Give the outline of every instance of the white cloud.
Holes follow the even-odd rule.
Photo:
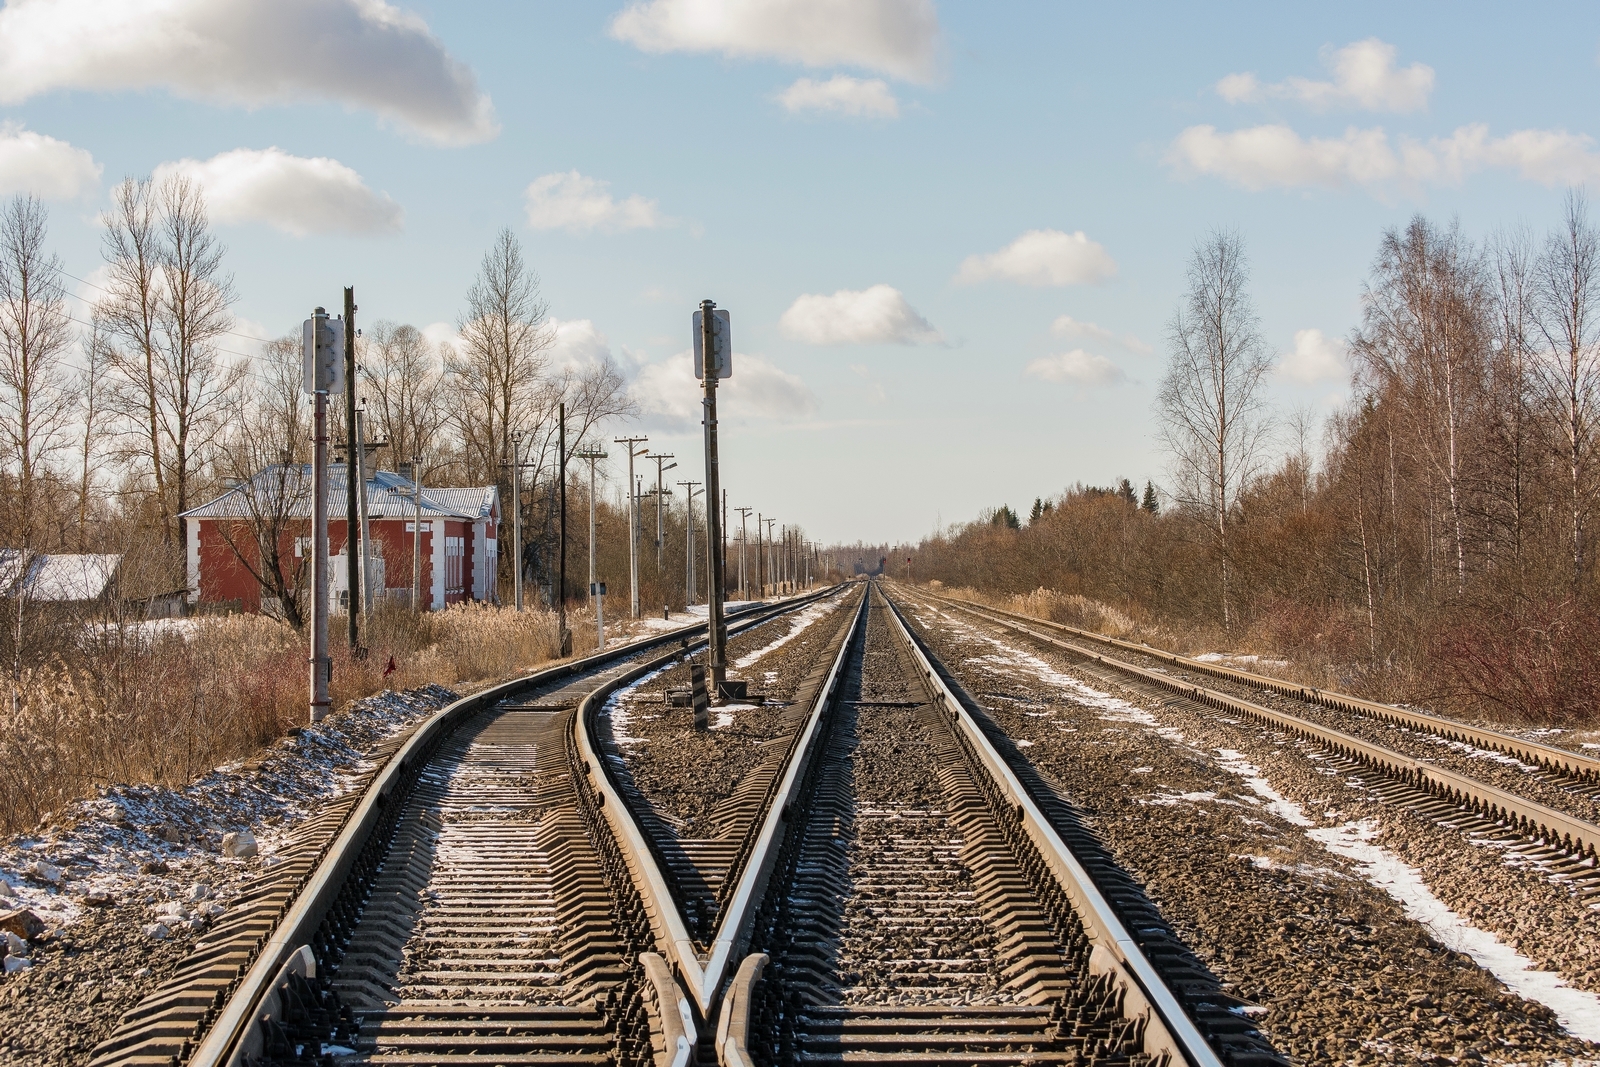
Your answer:
[[[1151,347],[1132,333],[1117,335],[1112,331],[1095,323],[1078,320],[1063,314],[1053,321],[1050,332],[1055,336],[1065,338],[1085,337],[1116,345],[1126,350],[1138,353],[1148,353],[1152,351]]]
[[[657,202],[635,194],[619,202],[607,191],[609,183],[581,175],[576,169],[568,172],[547,174],[530,183],[525,192],[525,206],[530,226],[537,230],[563,229],[575,234],[597,229],[612,232],[660,227],[668,222],[659,213]]]
[[[1293,350],[1283,354],[1276,368],[1279,376],[1299,383],[1308,384],[1347,378],[1349,372],[1345,358],[1347,346],[1337,338],[1328,338],[1319,328],[1296,330]]]
[[[44,199],[73,200],[97,187],[103,169],[89,152],[48,136],[24,129],[19,123],[0,123],[0,195],[30,193]]]
[[[461,341],[457,327],[452,323],[440,321],[424,326],[421,331],[426,339],[439,348],[443,354],[459,354]]]
[[[1396,47],[1371,37],[1324,54],[1324,63],[1333,73],[1333,81],[1318,81],[1294,76],[1280,83],[1262,84],[1252,72],[1226,75],[1214,86],[1220,96],[1232,103],[1255,102],[1268,98],[1293,99],[1321,109],[1342,106],[1375,111],[1408,112],[1425,108],[1434,85],[1435,71],[1421,62],[1400,70],[1395,66]]]
[[[1067,352],[1051,355],[1033,360],[1025,367],[1025,374],[1045,381],[1071,383],[1087,386],[1095,386],[1116,384],[1124,379],[1124,374],[1112,361],[1103,356],[1078,349],[1074,349]]]
[[[788,337],[815,345],[936,343],[942,340],[941,334],[909,304],[898,290],[885,284],[879,284],[862,291],[839,290],[831,295],[807,294],[799,296],[779,320],[780,329]]]
[[[801,77],[779,95],[778,100],[791,114],[809,111],[835,113],[854,117],[897,118],[900,106],[885,82],[879,79],[864,80],[841,74],[824,81]]]
[[[160,164],[154,174],[158,180],[175,174],[185,176],[202,186],[211,217],[218,223],[264,222],[281,231],[300,237],[323,231],[365,235],[399,231],[403,221],[403,209],[385,194],[373,193],[357,172],[333,159],[296,157],[273,147],[265,150],[235,149],[203,161],[184,159]]]
[[[762,356],[734,353],[733,375],[719,384],[718,416],[721,424],[793,422],[810,417],[817,410],[816,398],[800,378],[779,368]],[[639,369],[629,391],[639,406],[644,426],[664,432],[684,432],[700,425],[702,390],[692,371],[691,352],[685,351],[659,362],[649,363]]]
[[[1493,139],[1484,123],[1459,127],[1449,138],[1434,138],[1425,145],[1403,144],[1408,176],[1420,180],[1458,183],[1473,170],[1496,168],[1516,171],[1522,178],[1550,186],[1578,185],[1600,180],[1600,156],[1593,137],[1559,130],[1526,129]]]
[[[1165,160],[1181,172],[1212,175],[1254,191],[1269,187],[1366,185],[1390,181],[1399,174],[1399,163],[1383,129],[1347,130],[1343,138],[1304,138],[1285,125],[1265,125],[1221,134],[1211,125],[1187,128],[1175,141]]]
[[[475,143],[498,133],[490,98],[479,89],[471,69],[450,55],[421,18],[378,0],[13,0],[0,11],[0,103],[12,104],[55,89],[119,90],[164,87],[187,98],[249,106],[328,99],[361,109],[440,144]]]
[[[736,58],[773,58],[813,67],[843,65],[872,70],[914,82],[930,82],[936,74],[940,31],[933,0],[633,0],[610,24],[611,36],[648,52],[716,52]]]
[[[1028,231],[1000,251],[985,255],[972,255],[963,260],[956,282],[972,283],[995,278],[1032,286],[1061,286],[1099,282],[1115,274],[1118,267],[1101,244],[1089,239],[1082,230],[1071,234],[1049,229]]]
[[[564,320],[551,318],[550,323],[554,331],[554,340],[545,354],[552,369],[559,371],[580,371],[613,360],[608,340],[590,319]]]
[[[1398,186],[1415,188],[1425,184],[1456,184],[1478,170],[1509,169],[1526,179],[1556,186],[1600,180],[1600,156],[1592,137],[1555,130],[1522,130],[1494,139],[1483,123],[1460,127],[1448,137],[1424,141],[1403,137],[1392,145],[1383,128],[1348,129],[1342,138],[1304,138],[1286,125],[1265,125],[1224,133],[1207,124],[1186,129],[1174,142],[1164,161],[1181,175],[1200,174],[1218,177],[1247,189],[1358,186],[1382,190]]]

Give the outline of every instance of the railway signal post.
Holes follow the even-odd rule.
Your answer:
[[[330,712],[331,657],[328,649],[329,633],[328,454],[329,439],[327,423],[329,395],[344,389],[345,336],[341,320],[329,318],[324,308],[316,307],[311,318],[303,322],[303,391],[314,397],[313,520],[311,551],[312,581],[312,625],[310,658],[309,722],[318,723]]]
[[[726,626],[724,614],[725,577],[723,564],[722,521],[719,505],[722,501],[718,460],[718,438],[716,392],[718,379],[731,376],[732,359],[730,317],[727,310],[717,310],[714,301],[706,299],[693,317],[695,372],[704,384],[703,417],[706,465],[708,604],[708,647],[712,697],[719,704],[726,700]]]

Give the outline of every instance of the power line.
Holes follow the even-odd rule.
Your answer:
[[[57,272],[64,276],[105,294],[114,295],[108,290],[101,286],[69,273],[63,270]],[[266,344],[273,343],[270,339],[262,338],[232,330],[221,332]],[[64,294],[87,304],[91,302],[74,293],[66,293],[63,289]]]

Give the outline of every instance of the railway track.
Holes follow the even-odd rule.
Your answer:
[[[762,755],[695,837],[652,811],[606,723],[612,699],[692,652],[685,634],[545,673],[456,704],[390,748],[366,789],[325,810],[247,898],[208,933],[171,983],[136,1009],[97,1054],[94,1067],[352,1063],[438,1065],[885,1063],[988,1064],[1268,1065],[1284,1062],[1095,839],[1058,788],[1037,772],[917,641],[875,583],[860,583],[859,598],[833,615],[835,632],[786,707],[758,710],[774,718]]]
[[[704,644],[702,625],[553,668],[459,701],[371,755],[377,767],[363,787],[328,805],[277,849],[276,858],[205,935],[167,983],[129,1012],[92,1058],[95,1067],[319,1062],[323,1045],[391,1063],[638,1062],[649,1043],[648,1013],[658,1010],[653,987],[636,960],[649,931],[621,854],[594,808],[598,802],[573,752],[572,725],[583,702]],[[807,604],[814,596],[747,613],[729,624],[733,634]]]
[[[750,944],[767,976],[744,996],[756,1063],[1283,1063],[1190,954],[1138,888],[1097,844],[1059,792],[1036,772],[913,637],[891,604],[874,587],[838,662],[838,683],[810,762],[788,796],[790,832],[773,857],[770,883],[752,924]]]
[[[1408,808],[1445,827],[1481,839],[1494,839],[1508,846],[1512,853],[1586,900],[1600,900],[1600,825],[1471,775],[1392,748],[1317,720],[1317,710],[1327,708],[1502,753],[1537,769],[1540,783],[1553,781],[1581,795],[1590,795],[1600,781],[1600,761],[1498,732],[1191,659],[1065,626],[919,591],[904,594],[964,614],[1069,655],[1083,674],[1170,705],[1214,713],[1220,711],[1309,743],[1322,750],[1326,767],[1345,776],[1358,778],[1379,800]],[[1165,670],[1132,662],[1132,657],[1148,658],[1189,673],[1208,675],[1232,684],[1233,693],[1204,686]],[[1235,690],[1247,685],[1303,705],[1302,714],[1244,699]],[[1108,654],[1107,649],[1124,653],[1124,659]]]

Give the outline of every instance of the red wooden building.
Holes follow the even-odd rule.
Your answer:
[[[497,487],[422,488],[419,501],[415,483],[399,474],[379,470],[366,481],[372,584],[380,596],[409,604],[413,579],[413,546],[419,510],[422,605],[432,611],[466,600],[496,601],[497,531],[500,513]],[[267,516],[285,515],[279,551],[286,572],[298,571],[300,582],[311,583],[309,560],[312,500],[311,465],[273,465],[211,501],[185,512],[190,605],[234,606],[237,610],[274,612],[274,603],[263,603],[264,590],[251,569],[259,569],[256,530],[272,528]],[[336,607],[347,600],[346,468],[329,467],[329,536],[331,597]]]

